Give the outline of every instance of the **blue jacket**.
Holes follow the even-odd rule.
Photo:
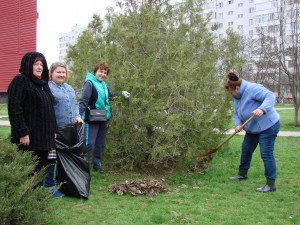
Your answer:
[[[240,126],[248,119],[252,116],[252,112],[257,108],[261,109],[264,113],[261,117],[255,117],[252,121],[245,126],[244,129],[247,133],[255,133],[253,134],[259,133],[269,128],[279,121],[280,117],[274,107],[276,100],[274,93],[269,90],[262,85],[254,83],[249,82],[243,79],[240,88],[238,91],[239,98],[233,97],[234,101],[234,122],[235,126]]]
[[[94,74],[89,71],[87,74],[84,86],[83,87],[82,93],[79,105],[79,112],[81,116],[82,114],[87,123],[89,118],[85,118],[86,114],[88,117],[89,113],[87,111],[89,106],[90,109],[106,109],[106,117],[108,121],[111,117],[111,112],[110,108],[109,97],[111,97],[115,96],[115,95],[109,92],[109,88],[105,81],[100,81]]]
[[[80,117],[78,104],[76,98],[75,90],[69,84],[65,83],[61,84],[57,84],[52,81],[49,81],[49,86],[54,97],[54,108],[56,117],[56,121],[58,126],[62,126],[75,123],[75,118]]]

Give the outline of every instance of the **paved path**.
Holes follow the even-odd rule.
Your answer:
[[[6,120],[0,120],[0,126],[10,126],[10,122]]]
[[[300,132],[294,131],[279,131],[278,136],[282,136],[289,137],[287,136],[294,137],[300,137]],[[235,129],[231,129],[227,131],[226,130],[226,134],[233,134],[234,130]],[[243,131],[238,133],[236,134],[238,135],[245,135],[245,131]]]
[[[300,137],[300,132],[294,131],[279,131],[278,136],[287,136],[296,137]],[[5,120],[0,120],[0,126],[10,126],[10,125],[9,121]],[[226,134],[233,134],[234,130],[235,129],[228,129],[230,130],[226,131]],[[239,133],[236,134],[239,135],[243,135],[246,133],[243,131]]]

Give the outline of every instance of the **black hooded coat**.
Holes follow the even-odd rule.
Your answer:
[[[43,54],[36,52],[28,52],[23,56],[19,70],[20,74],[15,76],[9,85],[8,90],[8,112],[11,125],[11,139],[12,143],[19,144],[20,138],[24,136],[29,135],[30,142],[29,146],[19,146],[22,150],[41,151],[47,151],[55,149],[55,132],[57,131],[55,115],[53,105],[54,99],[52,94],[48,85],[48,68],[46,60]],[[33,65],[37,57],[42,60],[43,66],[42,78],[40,79],[33,75]]]

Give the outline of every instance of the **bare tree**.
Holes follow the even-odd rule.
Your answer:
[[[252,62],[255,66],[255,72],[254,81],[262,83],[276,93],[279,101],[283,99],[294,104],[294,126],[299,127],[298,114],[300,103],[300,73],[299,68],[300,64],[299,60],[300,24],[300,5],[299,0],[281,0],[277,12],[269,14],[269,22],[268,26],[258,27],[256,31],[258,38],[254,40],[252,52]]]
[[[293,0],[281,0],[280,13],[280,36],[278,42],[280,42],[276,45],[278,54],[277,54],[280,65],[281,72],[287,76],[291,94],[292,100],[294,107],[294,125],[295,127],[299,126],[298,118],[298,114],[300,103],[300,70],[299,72],[300,63],[299,59],[300,57],[299,53],[300,36],[300,5],[299,1]]]

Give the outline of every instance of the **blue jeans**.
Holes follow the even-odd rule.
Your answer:
[[[42,186],[47,187],[53,187],[57,185],[58,183],[58,176],[57,176],[58,174],[56,169],[56,174],[54,177],[55,167],[56,161],[52,160],[51,160],[49,164],[46,167],[45,172],[44,185]]]
[[[279,131],[280,123],[278,120],[278,122],[266,130],[265,130],[260,133],[256,134],[246,133],[244,139],[242,146],[242,150],[239,169],[242,170],[246,170],[246,171],[250,168],[250,164],[252,159],[253,152],[254,152],[258,144],[260,145],[260,149],[261,157],[263,161],[265,170],[265,177],[271,179],[276,179],[276,162],[274,156],[274,148],[275,140]]]

